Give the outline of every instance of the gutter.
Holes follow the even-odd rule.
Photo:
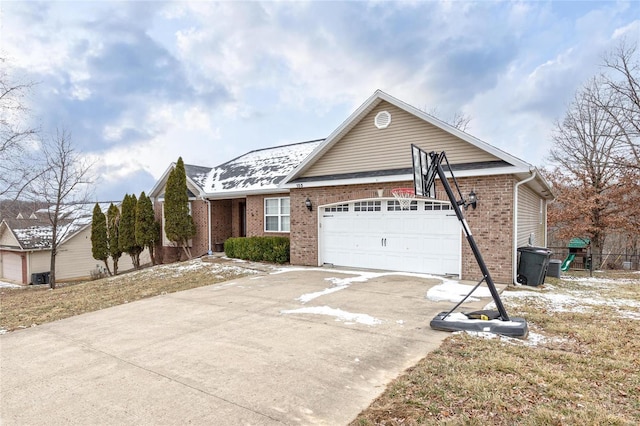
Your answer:
[[[534,169],[532,172],[531,170],[528,172],[532,173],[530,177],[517,183],[514,188],[514,223],[512,260],[512,283],[515,284],[517,283],[517,251],[518,229],[518,190],[521,185],[529,182],[536,178],[538,172]]]

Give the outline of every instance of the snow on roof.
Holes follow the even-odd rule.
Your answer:
[[[202,188],[209,173],[212,169],[211,167],[207,167],[194,165],[184,164],[186,176]]]
[[[203,188],[206,193],[216,193],[228,191],[233,191],[267,189],[275,189],[281,181],[311,153],[323,140],[311,141],[251,151],[226,163],[213,168],[203,181]]]
[[[48,218],[48,208],[43,208],[35,211],[35,218],[19,219],[5,219],[5,221],[16,237],[21,245],[22,249],[29,250],[47,249],[51,247],[53,236],[53,228]],[[60,221],[58,227],[58,235],[62,237],[61,242],[63,242],[71,236],[85,227],[91,224],[94,205],[94,203],[82,203],[84,204],[62,205],[60,212]],[[105,213],[111,203],[99,203],[101,208]]]

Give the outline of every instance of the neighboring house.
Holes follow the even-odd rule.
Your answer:
[[[0,279],[25,284],[32,284],[33,274],[45,273],[50,271],[52,227],[46,216],[46,208],[30,214],[19,214],[14,218],[5,217],[0,223]],[[92,211],[95,204],[72,205],[72,220],[64,221],[59,228],[64,237],[59,244],[56,259],[56,281],[88,279],[96,268],[104,269],[104,263],[92,257],[91,229]],[[125,271],[133,268],[130,256],[123,254],[119,261],[119,271]],[[148,252],[146,249],[141,255],[141,264],[150,262]],[[110,203],[101,203],[101,207],[105,213]],[[113,270],[111,261],[109,267]]]
[[[217,167],[185,166],[192,214],[197,227],[197,234],[192,240],[192,254],[202,255],[216,248],[229,237],[271,235],[289,236],[291,243],[291,264],[312,266],[331,265],[452,275],[471,280],[479,280],[481,275],[450,204],[439,182],[437,200],[414,200],[409,210],[401,210],[391,191],[394,187],[413,187],[411,143],[427,151],[445,151],[463,194],[477,193],[477,208],[465,210],[466,218],[494,279],[503,283],[514,282],[517,269],[517,248],[529,244],[545,247],[547,230],[546,205],[553,197],[550,187],[532,165],[451,126],[381,91],[377,91],[326,139],[252,151]],[[158,219],[162,218],[164,189],[172,164],[150,192]],[[182,254],[165,240],[159,251],[163,262],[173,261]]]

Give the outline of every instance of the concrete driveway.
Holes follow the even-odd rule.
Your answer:
[[[451,302],[432,302],[425,297],[429,288],[442,282],[437,279],[406,275],[313,268],[289,268],[283,273],[258,275],[131,303],[0,336],[1,424],[98,424],[209,425],[346,424],[371,403],[394,378],[438,346],[448,333],[431,330],[428,324],[434,315],[453,306]],[[485,298],[465,305],[468,309],[481,309],[490,299]]]

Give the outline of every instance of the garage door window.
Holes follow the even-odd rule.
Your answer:
[[[349,205],[347,204],[340,204],[342,205],[338,205],[325,208],[325,211],[330,212],[348,212],[349,210]]]
[[[281,198],[265,198],[265,231],[278,232],[290,232],[290,201],[289,197],[283,197]]]
[[[381,211],[381,202],[379,201],[364,201],[362,202],[358,202],[354,203],[354,211],[358,212],[371,211]]]
[[[450,210],[451,208],[450,204],[442,203],[429,202],[425,202],[425,210],[429,211],[438,210]]]
[[[397,200],[392,200],[394,201],[387,201],[387,211],[401,211],[403,210]],[[417,201],[415,200],[410,202],[410,205],[408,210],[413,211],[417,211],[418,207]]]

